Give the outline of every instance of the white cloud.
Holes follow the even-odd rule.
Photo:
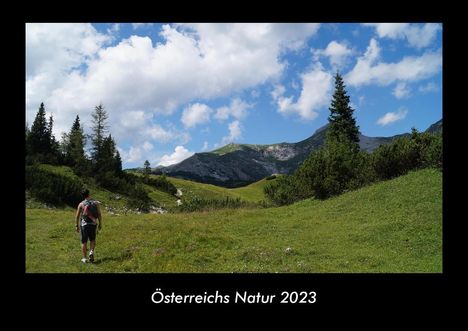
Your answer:
[[[178,131],[172,128],[166,129],[157,124],[150,124],[142,128],[136,136],[134,136],[134,139],[138,137],[149,137],[154,140],[158,142],[163,143],[172,141],[176,141],[182,144],[187,143],[190,139],[190,135],[187,133]]]
[[[147,141],[145,141],[142,147],[144,151],[146,151],[147,152],[152,150],[154,146],[149,142]]]
[[[358,101],[359,105],[363,105],[365,101],[365,96],[361,95],[363,96],[359,96]]]
[[[377,124],[382,125],[380,126],[385,126],[400,120],[404,119],[408,113],[408,112],[405,108],[401,108],[396,112],[389,112],[387,113],[382,117],[378,119]]]
[[[135,30],[139,28],[151,27],[154,23],[132,23],[132,26],[134,30]]]
[[[196,103],[185,108],[182,115],[181,120],[185,127],[190,128],[195,126],[199,124],[205,123],[209,121],[212,110],[209,106],[204,104]]]
[[[275,84],[274,88],[271,93],[272,98],[275,100],[279,99],[280,97],[284,95],[285,91],[285,87],[283,85],[279,84]]]
[[[237,119],[229,124],[229,135],[222,138],[222,144],[225,144],[233,142],[241,138],[242,134],[242,131],[241,124]]]
[[[403,82],[399,82],[395,87],[392,93],[397,99],[409,98],[411,91],[407,84]]]
[[[225,106],[221,107],[216,110],[215,118],[222,121],[228,119],[229,117],[233,117],[238,120],[244,119],[247,115],[247,109],[252,107],[251,106],[240,99],[236,98],[232,100],[229,106]]]
[[[427,84],[420,86],[418,90],[423,93],[437,92],[440,90],[437,84],[433,82],[428,82]]]
[[[320,64],[316,63],[314,67],[309,71],[301,75],[302,89],[300,95],[296,103],[293,101],[293,97],[286,97],[282,96],[284,92],[284,88],[279,88],[272,93],[272,97],[277,96],[278,111],[283,114],[287,115],[288,114],[296,113],[303,119],[308,120],[312,120],[318,115],[317,110],[329,103],[332,86],[332,77],[330,73],[326,72]]]
[[[204,151],[208,150],[209,146],[209,143],[206,141],[205,140],[202,148],[202,151]]]
[[[352,55],[352,50],[347,47],[345,43],[340,43],[336,41],[331,41],[325,49],[314,50],[313,53],[318,61],[319,56],[325,56],[329,58],[330,63],[333,68],[339,68],[343,67],[346,63],[347,59]]]
[[[107,30],[107,33],[111,35],[113,34],[117,34],[120,30],[120,23],[116,23],[112,24]]]
[[[182,146],[177,146],[172,154],[168,155],[167,154],[163,156],[158,164],[158,165],[167,166],[174,164],[176,164],[188,158],[194,154],[195,153],[191,152]]]
[[[131,146],[128,152],[126,151],[121,148],[117,147],[123,162],[130,163],[142,163],[143,154],[142,149],[143,148]]]
[[[257,90],[252,90],[251,93],[251,97],[254,98],[258,98],[260,96],[261,92]]]
[[[394,63],[390,63],[378,62],[379,59],[380,49],[376,40],[372,38],[364,56],[359,57],[355,66],[345,77],[345,81],[352,86],[359,86],[363,85],[376,84],[384,86],[389,85],[396,81],[410,82],[425,79],[434,75],[440,71],[442,62],[442,57],[440,51],[434,52],[427,52],[418,57],[414,56],[404,57],[400,62]]]
[[[286,50],[297,50],[304,46],[307,39],[317,32],[319,24],[207,24],[184,24],[164,25],[160,33],[162,41],[154,45],[150,38],[134,35],[111,46],[105,44],[114,37],[98,33],[91,24],[27,24],[26,31],[27,50],[26,55],[27,72],[26,93],[27,122],[32,122],[41,101],[45,102],[47,108],[56,114],[54,131],[67,131],[71,124],[69,120],[77,115],[86,123],[94,106],[102,102],[110,114],[110,126],[120,134],[130,136],[132,132],[138,135],[139,127],[124,127],[120,119],[130,111],[140,111],[154,115],[168,115],[196,99],[208,99],[226,96],[280,78],[286,65],[280,56]]]
[[[437,33],[441,28],[440,24],[436,23],[427,23],[423,25],[404,23],[366,23],[365,26],[375,27],[377,35],[381,38],[400,39],[406,39],[410,46],[421,48],[429,46],[435,38]]]

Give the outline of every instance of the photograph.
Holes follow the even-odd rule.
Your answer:
[[[211,274],[295,274],[308,275],[443,274],[443,28],[443,22],[258,22],[32,22],[24,22],[25,62],[25,250],[24,273],[29,274]],[[144,295],[148,302],[165,301],[161,293],[172,292],[156,282]],[[239,287],[238,300],[257,300]],[[300,300],[302,291],[286,294],[286,298]],[[315,301],[315,294],[307,290],[303,300]],[[221,301],[233,300],[220,287]]]

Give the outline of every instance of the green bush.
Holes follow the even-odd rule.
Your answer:
[[[424,166],[436,168],[442,170],[443,164],[443,145],[442,134],[434,134],[432,138],[432,142],[425,151],[424,160]]]
[[[266,176],[266,180],[271,180],[276,178],[276,175],[271,175],[267,177]]]
[[[148,177],[143,179],[143,182],[160,190],[168,193],[172,195],[174,195],[177,193],[177,189],[167,178],[164,174],[160,176],[155,178],[150,178]]]
[[[390,179],[407,173],[412,170],[429,167],[433,167],[442,169],[442,135],[430,133],[418,133],[414,128],[410,137],[400,137],[390,144],[386,145],[382,145],[372,153],[372,166],[378,178],[382,180]]]
[[[321,149],[312,153],[299,168],[294,175],[299,190],[298,195],[303,198],[314,196],[319,199],[323,199],[343,193],[344,191],[356,189],[372,181],[374,177],[372,169],[369,165],[369,155],[361,151],[357,151],[351,145],[335,141],[328,141],[326,145]]]
[[[267,184],[264,188],[264,193],[268,200],[277,205],[284,205],[293,203],[301,199],[298,194],[298,189],[296,186],[295,177],[288,175],[278,177],[278,178],[275,182]]]
[[[82,199],[81,193],[84,187],[83,182],[77,177],[50,171],[39,165],[33,165],[31,166],[26,166],[25,173],[25,181],[26,189],[29,190],[31,195],[38,200],[51,204],[59,206],[64,205],[75,207]]]
[[[129,198],[128,203],[128,207],[132,209],[137,209],[140,211],[144,212],[148,212],[152,201],[148,194],[141,184],[137,184],[135,185],[130,187],[129,192],[128,190],[127,194]]]

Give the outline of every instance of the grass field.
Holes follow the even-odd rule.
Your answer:
[[[147,214],[124,216],[104,215],[103,229],[97,238],[96,261],[93,265],[80,263],[81,258],[78,235],[74,230],[73,210],[26,209],[26,272],[83,272],[87,273],[160,272],[286,272],[316,273],[321,272],[373,272],[442,272],[442,176],[439,171],[427,169],[414,172],[390,181],[382,182],[324,201],[309,199],[290,206],[276,208],[223,210],[211,212],[165,214],[161,215]],[[192,189],[195,195],[198,184],[194,183]]]

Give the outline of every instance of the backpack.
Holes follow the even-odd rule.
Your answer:
[[[84,200],[83,203],[83,209],[82,216],[86,223],[96,223],[96,220],[98,216],[98,210],[96,201],[92,200]]]

